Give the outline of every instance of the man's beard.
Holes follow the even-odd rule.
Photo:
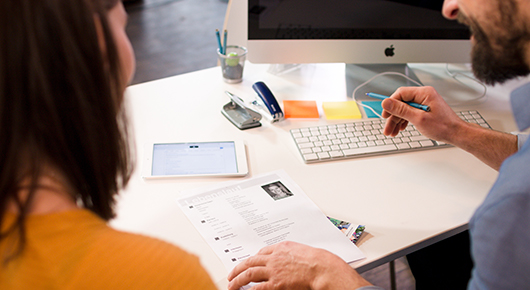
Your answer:
[[[469,26],[476,42],[473,46],[471,55],[473,72],[477,78],[490,85],[499,84],[503,83],[508,80],[521,76],[525,76],[530,74],[530,70],[525,60],[525,47],[530,37],[526,31],[509,26],[503,25],[505,32],[503,35],[498,35],[489,39],[477,22],[472,19],[468,18],[460,13],[458,19],[461,22]]]

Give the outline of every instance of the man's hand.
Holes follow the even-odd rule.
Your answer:
[[[247,259],[235,267],[228,276],[229,283],[228,290],[235,290],[251,282],[262,282],[252,288],[253,290],[276,289],[356,289],[363,286],[372,285],[365,280],[350,266],[337,256],[325,250],[316,248],[293,242],[282,242],[262,249],[254,256]]]
[[[382,116],[387,119],[384,131],[385,135],[395,136],[411,122],[423,135],[431,139],[455,145],[472,154],[488,165],[497,170],[506,158],[517,151],[517,137],[514,135],[483,128],[475,124],[470,124],[460,119],[437,92],[431,87],[401,87],[391,97],[382,101],[383,112]],[[430,106],[431,111],[427,112],[407,105],[404,101],[417,103]]]
[[[406,127],[409,122],[415,125],[418,130],[425,136],[435,140],[453,144],[455,138],[462,126],[466,126],[465,122],[459,118],[438,93],[431,87],[400,87],[389,99],[382,101],[382,106],[384,110],[382,116],[387,119],[384,131],[385,135],[395,136]],[[419,104],[428,105],[431,109],[429,113],[412,107],[403,102],[414,102]]]

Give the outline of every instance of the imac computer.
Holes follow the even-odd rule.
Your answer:
[[[417,80],[413,72],[408,68],[407,63],[469,63],[471,47],[468,28],[458,22],[445,19],[441,13],[443,0],[246,0],[248,25],[247,44],[249,61],[255,63],[285,64],[328,63],[345,63],[348,91],[382,72],[397,72],[405,74],[413,80]],[[391,77],[383,82],[378,81],[380,93],[389,94],[402,85],[411,85],[409,78]]]

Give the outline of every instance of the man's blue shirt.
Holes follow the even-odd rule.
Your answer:
[[[505,160],[500,169],[498,178],[484,201],[475,212],[469,224],[469,229],[471,237],[471,250],[474,263],[474,267],[468,289],[530,289],[530,142],[525,142],[518,152]],[[530,127],[530,83],[515,90],[511,96],[512,107],[517,124],[520,130]]]

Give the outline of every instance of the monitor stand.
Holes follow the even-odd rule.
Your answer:
[[[416,81],[421,84],[421,83],[411,68],[406,64],[346,64],[345,68],[346,90],[348,98],[351,98],[354,90],[358,88],[354,96],[356,100],[361,101],[369,100],[373,101],[374,99],[368,97],[364,94],[371,92],[390,96],[396,89],[402,86],[418,86],[418,85],[404,77],[395,73],[400,73]],[[375,77],[376,75],[388,72],[394,73]],[[366,82],[375,76],[373,80],[363,85]]]

